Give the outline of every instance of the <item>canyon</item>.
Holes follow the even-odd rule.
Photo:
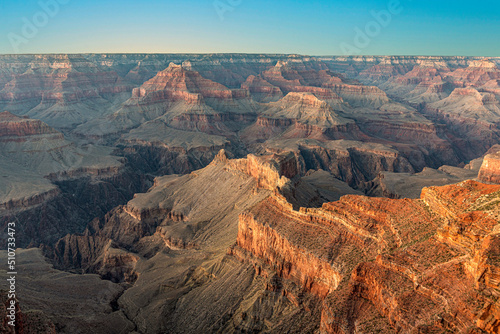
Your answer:
[[[11,221],[17,224],[18,270],[30,278],[19,282],[18,299],[23,331],[55,333],[437,333],[498,333],[500,329],[499,281],[500,255],[499,222],[500,212],[500,58],[387,56],[315,57],[296,55],[194,54],[85,54],[77,55],[0,55],[0,227],[4,232]],[[6,258],[7,234],[2,232],[0,258]],[[53,300],[49,307],[41,301]]]

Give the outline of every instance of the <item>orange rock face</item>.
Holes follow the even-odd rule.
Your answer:
[[[498,153],[489,154],[485,156],[483,163],[480,170],[479,179],[485,182],[496,183],[500,183],[500,152],[496,152]]]
[[[254,178],[257,182],[257,186],[264,189],[273,190],[283,186],[294,176],[303,174],[304,172],[294,154],[290,154],[261,156],[257,156],[250,154],[247,158],[234,160],[227,160],[226,152],[223,149],[216,157],[213,163],[227,163],[229,169],[241,172]]]
[[[266,259],[266,263],[274,268],[281,277],[296,280],[304,289],[324,298],[329,292],[337,287],[342,277],[331,264],[323,259],[316,256],[306,248],[302,248],[295,243],[289,241],[287,237],[277,232],[275,228],[280,228],[280,231],[285,231],[294,225],[294,219],[286,220],[281,224],[270,227],[265,226],[261,222],[262,217],[257,213],[270,214],[276,214],[276,211],[271,212],[273,206],[280,206],[277,202],[271,200],[261,204],[264,206],[257,208],[256,215],[250,214],[243,214],[240,216],[238,240],[237,245],[241,248],[249,251],[256,257]],[[318,230],[317,238],[324,237],[329,237],[323,231]],[[300,226],[301,232],[305,232],[309,226]],[[261,273],[262,269],[258,267],[257,271]],[[292,232],[297,232],[295,228]]]
[[[268,276],[275,274],[296,284],[305,293],[311,293],[323,299],[321,333],[370,333],[379,332],[430,333],[450,331],[456,333],[497,333],[500,329],[500,304],[496,301],[500,291],[500,240],[498,234],[500,186],[482,184],[474,181],[467,181],[456,185],[425,188],[419,200],[397,200],[348,195],[337,202],[327,203],[320,208],[302,208],[297,212],[280,194],[275,194],[240,216],[237,242],[228,252],[243,261],[250,261],[261,275]]]
[[[236,90],[233,91],[218,83],[204,78],[197,72],[184,69],[182,66],[171,63],[169,67],[163,71],[160,71],[156,76],[145,83],[139,88],[134,89],[133,93],[133,97],[140,98],[145,98],[155,101],[169,100],[172,101],[185,101],[191,103],[199,102],[202,98],[207,99],[211,98],[225,100],[230,100],[234,98],[242,98],[247,96],[244,92]]]

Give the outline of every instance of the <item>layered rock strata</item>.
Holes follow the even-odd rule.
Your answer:
[[[484,182],[496,183],[499,184],[500,182],[500,152],[489,154],[484,157],[483,163],[481,167],[479,175],[479,179]]]
[[[282,197],[275,195],[240,215],[238,239],[229,252],[243,261],[253,263],[257,273],[276,274],[284,279],[293,281],[303,292],[316,295],[324,300],[321,324],[321,333],[383,332],[443,331],[447,330],[469,334],[473,328],[495,334],[500,327],[500,316],[495,305],[498,292],[497,276],[499,250],[496,246],[497,238],[498,196],[500,188],[471,181],[467,181],[456,185],[423,189],[421,200],[395,200],[345,196],[338,202],[325,204],[319,209],[302,209],[295,211]]]

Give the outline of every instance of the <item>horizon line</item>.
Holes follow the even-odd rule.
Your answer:
[[[61,52],[43,52],[39,53],[0,53],[0,56],[19,56],[42,55],[121,55],[195,55],[257,55],[280,56],[316,57],[346,57],[350,58],[355,57],[457,57],[470,58],[474,57],[483,58],[500,58],[500,55],[496,56],[472,55],[439,55],[417,54],[374,54],[352,55],[338,55],[332,54],[328,55],[317,55],[294,53],[265,53],[243,52],[164,52],[71,52],[67,53]]]

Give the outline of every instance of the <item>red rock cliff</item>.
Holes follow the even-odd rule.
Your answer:
[[[500,183],[500,152],[496,152],[498,153],[489,154],[485,156],[483,163],[480,170],[479,177],[481,181],[493,183]]]
[[[337,202],[324,204],[322,208],[294,210],[281,195],[274,195],[240,216],[237,243],[229,251],[243,261],[250,261],[261,275],[269,276],[274,273],[297,284],[304,293],[312,293],[324,299],[321,333],[419,332],[423,333],[449,331],[460,333],[475,333],[479,330],[496,334],[500,329],[500,305],[496,302],[500,281],[500,240],[497,236],[500,186],[486,185],[471,180],[456,185],[423,189],[421,200],[399,200],[346,196]]]

